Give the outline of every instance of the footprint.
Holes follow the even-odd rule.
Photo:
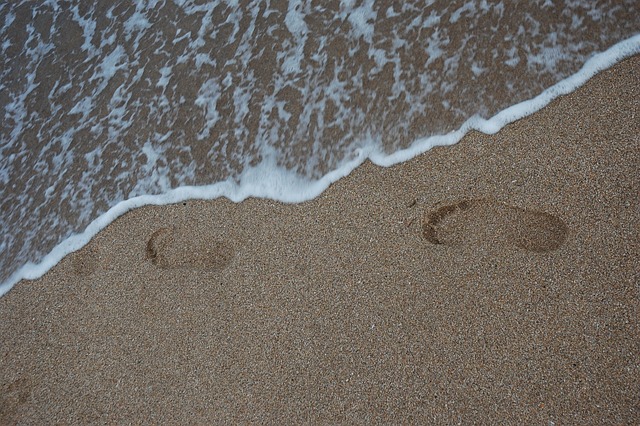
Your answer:
[[[566,240],[568,233],[568,229],[565,223],[557,217],[548,213],[515,207],[489,199],[464,200],[443,206],[426,214],[423,219],[422,228],[424,238],[432,244],[455,245],[474,243],[484,244],[491,243],[503,245],[511,244],[528,251],[539,253],[544,253],[558,249]]]
[[[231,245],[223,241],[213,240],[204,236],[194,235],[186,230],[172,227],[165,227],[157,230],[152,234],[146,245],[146,256],[155,265],[164,269],[190,268],[194,269],[221,270],[228,266],[234,257],[234,251]]]

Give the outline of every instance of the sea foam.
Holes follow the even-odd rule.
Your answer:
[[[6,293],[18,280],[38,278],[69,253],[79,249],[114,219],[139,206],[224,197],[239,202],[251,196],[293,203],[313,198],[368,159],[383,167],[411,159],[434,146],[455,144],[471,129],[493,134],[509,123],[537,111],[558,96],[573,91],[598,72],[640,51],[640,11],[633,0],[617,7],[577,1],[508,10],[502,2],[460,1],[438,6],[436,2],[407,2],[382,9],[374,1],[342,2],[337,11],[294,0],[284,9],[265,3],[212,2],[198,5],[190,1],[116,2],[108,7],[53,0],[39,4],[25,1],[0,4],[3,67],[0,71],[0,104],[4,118],[0,134],[0,174],[3,236],[0,242],[0,294]]]

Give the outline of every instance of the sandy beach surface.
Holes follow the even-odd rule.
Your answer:
[[[254,198],[238,204],[222,199],[137,209],[122,217],[40,279],[21,282],[0,301],[0,424],[179,423],[361,424],[384,423],[445,424],[640,424],[640,269],[639,264],[640,178],[640,57],[633,57],[596,76],[583,87],[492,136],[472,132],[456,146],[436,148],[404,164],[385,169],[367,163],[311,201],[293,206]]]

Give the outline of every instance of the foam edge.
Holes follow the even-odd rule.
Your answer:
[[[445,135],[439,135],[416,140],[409,148],[388,154],[371,147],[360,148],[351,159],[316,181],[305,179],[292,172],[274,166],[273,161],[262,163],[255,167],[244,171],[237,182],[229,180],[210,185],[178,187],[163,194],[138,196],[118,203],[89,224],[83,233],[73,235],[60,243],[38,263],[27,262],[0,285],[0,298],[22,279],[33,280],[41,277],[69,254],[82,248],[97,234],[118,218],[133,209],[149,205],[166,205],[194,199],[209,200],[224,197],[238,203],[250,197],[271,199],[287,203],[297,203],[307,201],[317,197],[333,183],[346,176],[368,159],[378,166],[387,167],[410,160],[436,146],[452,145],[458,142],[472,129],[488,134],[495,134],[506,125],[535,113],[557,98],[575,91],[596,74],[630,57],[640,53],[640,34],[637,34],[590,58],[577,73],[553,85],[534,98],[508,107],[489,119],[484,119],[478,116],[471,117],[457,130]],[[269,175],[269,185],[265,184],[264,174]]]

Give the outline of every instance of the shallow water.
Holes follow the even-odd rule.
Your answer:
[[[10,285],[20,278],[34,276],[51,267],[18,270],[28,262],[38,263],[60,243],[85,230],[90,223],[122,201],[143,195],[168,193],[172,188],[226,182],[235,184],[197,193],[199,197],[226,196],[237,200],[245,185],[260,185],[250,194],[292,200],[318,193],[308,189],[329,172],[346,169],[368,156],[379,158],[411,147],[419,139],[423,150],[434,144],[427,137],[450,134],[473,116],[489,118],[508,107],[531,98],[578,71],[591,57],[640,32],[640,6],[637,1],[539,1],[516,5],[505,2],[473,1],[413,1],[400,6],[390,1],[237,1],[215,2],[178,0],[96,3],[50,0],[0,3],[0,106],[3,119],[0,129],[0,191],[2,198],[0,257],[0,282]],[[65,246],[60,253],[77,248],[80,242]],[[639,51],[637,42],[627,55]]]

